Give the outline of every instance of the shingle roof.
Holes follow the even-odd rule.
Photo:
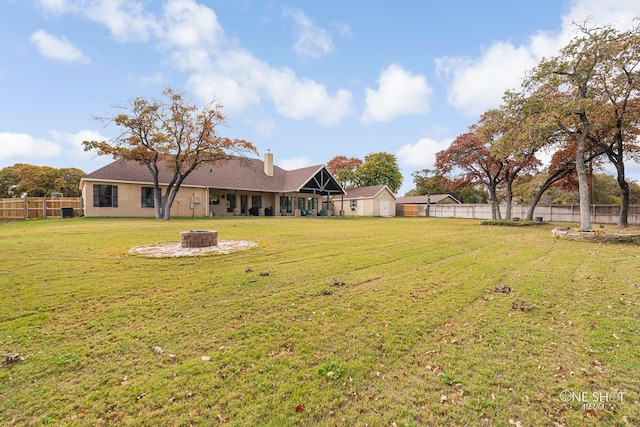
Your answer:
[[[296,192],[319,171],[325,168],[321,165],[288,171],[274,165],[274,176],[267,176],[264,172],[264,162],[259,159],[253,159],[235,156],[231,156],[213,165],[202,165],[187,176],[182,185],[187,186],[205,187],[225,189],[273,192]],[[145,165],[138,162],[119,159],[83,177],[82,181],[113,181],[139,183],[151,183],[151,173]],[[173,173],[168,170],[163,162],[159,162],[159,180],[161,184],[168,184],[173,177]]]
[[[385,185],[377,185],[373,186],[350,188],[346,189],[346,194],[344,195],[344,199],[372,198],[376,197],[380,192],[387,188]],[[393,194],[390,190],[389,193]]]
[[[411,196],[401,197],[396,200],[396,204],[426,204],[430,202],[431,204],[435,204],[447,198],[451,198],[455,203],[460,203],[458,200],[449,194],[436,194],[429,196],[425,195],[421,196]]]

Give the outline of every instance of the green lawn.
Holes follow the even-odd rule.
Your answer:
[[[530,426],[640,426],[640,247],[579,242],[551,238],[551,225],[532,227],[481,226],[479,221],[425,218],[237,218],[152,220],[71,218],[0,223],[0,356],[0,425],[193,425],[278,426],[299,425],[442,426]],[[221,240],[254,240],[258,248],[226,255],[154,259],[127,254],[132,246],[179,240],[180,230],[216,229]],[[25,360],[5,362],[8,353],[19,353]],[[492,291],[499,286],[512,288],[512,293]]]

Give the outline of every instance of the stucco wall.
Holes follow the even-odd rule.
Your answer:
[[[141,205],[141,192],[142,187],[150,187],[150,184],[122,183],[91,181],[85,183],[83,190],[83,198],[85,202],[85,216],[90,217],[155,217],[155,208],[143,208]],[[180,189],[172,206],[171,212],[171,216],[204,216],[207,208],[207,190],[203,188],[185,187]],[[95,207],[93,202],[94,198],[93,190],[94,184],[111,185],[117,185],[118,189],[118,207]],[[193,210],[191,204],[193,201]]]
[[[260,197],[260,208],[270,208],[273,215],[281,215],[280,204],[282,196],[291,196],[292,208],[290,213],[284,212],[285,215],[294,215],[297,197],[305,199],[305,207],[308,203],[306,199],[313,196],[292,193],[280,194],[230,190],[212,189],[197,187],[183,187],[179,191],[172,206],[171,217],[192,217],[249,215],[253,205],[254,197]],[[143,208],[141,200],[142,187],[150,187],[149,184],[91,181],[86,181],[83,190],[83,198],[85,202],[85,216],[90,217],[155,217],[155,208]],[[94,207],[93,184],[106,185],[116,185],[118,189],[118,207]],[[230,200],[235,197],[235,209],[230,208]],[[316,207],[320,204],[319,197],[316,197]],[[243,200],[245,202],[243,211]],[[167,189],[163,187],[163,192]]]
[[[374,198],[345,199],[343,204],[339,196],[333,200],[334,209],[337,214],[343,205],[344,216],[381,216],[381,201],[386,201],[389,207],[388,216],[395,216],[395,199],[393,195],[386,190],[384,190]],[[351,204],[354,199],[356,203],[356,207],[352,209]]]

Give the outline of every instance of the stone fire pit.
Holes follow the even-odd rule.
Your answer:
[[[217,238],[218,234],[217,231],[211,230],[193,230],[189,231],[185,231],[181,232],[181,247],[186,248],[199,248],[213,246],[217,246]]]

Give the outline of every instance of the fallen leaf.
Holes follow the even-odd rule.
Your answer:
[[[297,405],[295,408],[295,411],[298,412],[304,412],[305,410],[301,405]]]

